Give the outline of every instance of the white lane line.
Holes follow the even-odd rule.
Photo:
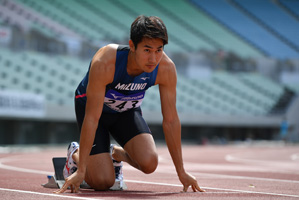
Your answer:
[[[8,170],[16,171],[21,172],[29,173],[38,174],[49,175],[54,174],[54,172],[50,172],[38,170],[28,169],[16,167],[11,166],[7,165],[5,165],[1,162],[1,158],[0,161],[0,168]]]
[[[233,175],[217,174],[201,172],[192,172],[193,175],[196,175],[208,177],[214,177],[226,179],[236,179],[251,180],[268,181],[273,182],[273,181],[277,182],[290,183],[295,183],[295,184],[299,183],[299,180],[295,180],[279,179],[268,178],[254,177],[245,176]],[[159,166],[156,172],[166,173],[171,174],[176,174],[174,170],[169,170],[173,168],[174,167]],[[191,165],[193,170],[194,169],[196,168],[201,170],[202,164],[195,163],[191,162],[183,162],[187,170]],[[277,172],[281,172],[283,171],[279,171],[275,170],[273,171],[267,170],[266,169],[261,172],[270,172],[274,173]],[[169,160],[167,161],[165,158],[163,159],[164,163],[170,163],[173,161]],[[125,169],[127,170],[135,170],[135,168],[131,167],[127,168]],[[295,174],[292,172],[286,172],[289,173]],[[287,173],[284,171],[282,172]]]
[[[204,177],[215,177],[225,179],[236,179],[260,181],[278,182],[286,183],[290,183],[299,184],[299,181],[295,180],[277,179],[268,178],[252,177],[247,176],[231,175],[217,174],[201,172],[192,172],[192,175],[196,175]],[[160,168],[162,167],[158,168],[156,172],[172,174],[176,174],[175,172],[168,170],[170,169],[164,168],[166,169],[162,169]]]
[[[231,191],[232,192],[245,193],[258,194],[267,195],[276,196],[293,197],[299,198],[299,195],[282,194],[278,193],[261,192],[255,191],[240,190],[234,189],[219,188],[209,187],[200,187],[203,189],[217,190],[229,192]],[[125,182],[138,183],[144,184],[159,185],[168,186],[179,187],[183,188],[183,186],[178,184],[161,183],[151,182],[144,181],[130,180],[125,180]]]
[[[275,165],[279,165],[283,163],[279,161],[260,160],[250,159],[246,158],[242,158],[229,154],[228,153],[225,157],[225,160],[229,162],[237,162],[253,164],[260,164],[273,165],[271,164]]]
[[[295,180],[277,179],[268,178],[252,177],[245,176],[231,175],[214,174],[208,173],[200,173],[194,172],[193,175],[198,175],[210,177],[214,177],[226,179],[235,179],[252,180],[264,181],[275,182],[279,182],[292,183],[299,184],[299,181]]]
[[[254,164],[255,164],[266,167],[270,167],[272,168],[268,170],[276,171],[284,173],[289,173],[298,175],[299,174],[297,168],[298,170],[298,166],[295,165],[295,163],[291,162],[276,161],[262,160],[251,159],[245,158],[241,158],[237,156],[235,156],[231,154],[227,154],[225,157],[225,160],[229,162],[236,163]],[[279,169],[276,168],[279,167]],[[272,169],[273,168],[275,169]]]
[[[293,154],[290,156],[292,158],[290,159],[294,161],[299,160],[299,154]]]
[[[38,192],[28,191],[24,190],[20,190],[4,188],[0,188],[0,191],[14,192],[21,193],[37,195],[46,196],[54,197],[59,198],[77,199],[84,200],[104,200],[102,199],[88,198],[84,197],[70,196],[69,196],[62,194],[59,195],[59,194],[42,193]]]
[[[277,193],[259,192],[243,190],[230,189],[222,188],[204,187],[200,187],[203,189],[207,189],[223,191],[230,192],[228,191],[235,192],[246,193],[259,194],[276,196],[295,197],[299,198],[299,195],[281,194]],[[16,159],[8,158],[2,158],[4,159],[0,159],[0,168],[17,171],[30,173],[45,174],[47,175],[52,173],[54,172],[49,172],[38,170],[23,169],[23,168],[14,167],[2,164],[3,161],[7,161],[5,162],[11,161]],[[178,187],[182,187],[182,185],[176,184],[163,183],[153,182],[142,181],[134,180],[125,180],[125,182],[138,183],[149,184],[156,185],[169,186]],[[40,193],[45,195],[48,193]],[[21,190],[14,190],[17,191],[23,191]],[[26,191],[29,193],[32,191]],[[215,176],[218,176],[216,173]],[[53,194],[48,194],[51,195]],[[87,199],[90,200],[92,199]]]

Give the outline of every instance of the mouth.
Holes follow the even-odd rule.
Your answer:
[[[155,67],[157,65],[153,64],[147,64],[146,66],[151,69]]]

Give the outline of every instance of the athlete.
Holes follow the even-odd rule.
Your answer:
[[[75,106],[77,122],[81,130],[80,145],[74,142],[68,147],[68,161],[64,169],[65,177],[65,185],[55,193],[63,193],[69,186],[72,192],[78,192],[80,184],[84,181],[92,188],[96,190],[108,190],[114,183],[116,178],[121,175],[122,160],[128,163],[137,169],[147,174],[154,172],[158,164],[158,157],[155,143],[150,130],[142,116],[140,107],[146,90],[153,85],[159,85],[165,139],[179,179],[182,183],[184,193],[191,186],[194,192],[198,191],[204,192],[199,186],[195,177],[184,170],[181,146],[181,126],[176,107],[176,86],[177,78],[175,66],[171,59],[164,52],[164,47],[168,42],[167,30],[162,20],[155,16],[147,17],[142,15],[136,18],[131,27],[129,46],[124,46],[113,44],[108,45],[100,49],[93,57],[87,74],[78,87],[76,91]],[[121,146],[110,145],[110,133]]]

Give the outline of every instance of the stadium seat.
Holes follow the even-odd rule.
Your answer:
[[[258,48],[268,56],[282,59],[289,58],[297,58],[299,54],[298,52],[294,50],[275,36],[267,31],[266,29],[257,23],[251,18],[244,13],[244,12],[233,6],[226,1],[222,0],[189,0],[197,6],[202,9],[208,14],[217,20],[229,29],[234,32],[254,46]]]
[[[299,53],[299,40],[298,36],[299,30],[299,23],[296,19],[289,15],[281,9],[271,1],[267,0],[235,0],[238,4],[245,9],[259,20],[269,28],[276,33],[285,40],[291,44],[289,45],[294,45]],[[299,7],[296,8],[299,9]]]
[[[156,4],[166,10],[173,15],[174,15],[182,21],[182,24],[186,24],[190,25],[186,29],[190,26],[194,31],[189,30],[191,33],[196,34],[196,32],[200,32],[206,37],[216,42],[217,44],[216,48],[236,53],[244,57],[258,57],[262,56],[261,52],[260,52],[255,48],[249,45],[241,39],[237,37],[214,20],[209,17],[203,12],[192,4],[190,1],[174,0],[165,0],[161,1],[157,0],[153,0]],[[197,36],[200,37],[200,35]]]

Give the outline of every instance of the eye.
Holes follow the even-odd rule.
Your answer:
[[[156,52],[157,54],[161,54],[163,51],[163,49],[157,49]]]

